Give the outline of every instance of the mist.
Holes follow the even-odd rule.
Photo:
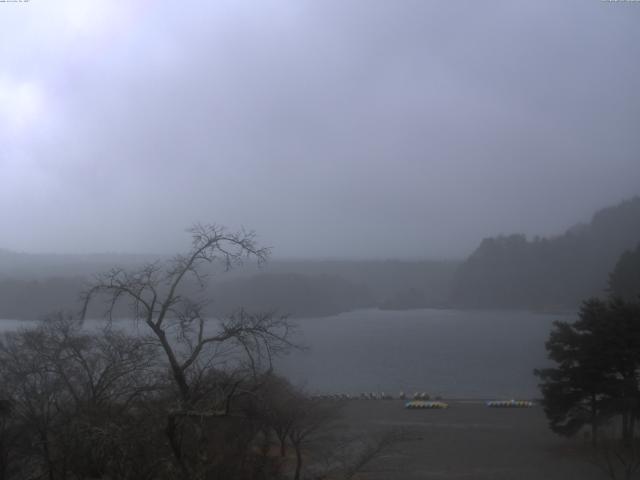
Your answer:
[[[640,114],[640,53],[639,8],[630,2],[487,2],[357,1],[211,2],[187,5],[179,2],[35,1],[0,5],[0,180],[0,247],[19,252],[78,253],[113,252],[167,254],[182,250],[189,241],[183,230],[198,221],[257,230],[262,243],[274,247],[273,258],[360,259],[466,258],[484,237],[500,234],[557,235],[577,222],[588,222],[595,210],[637,195],[640,179],[638,123]]]
[[[635,479],[640,463],[640,0],[213,0],[0,0],[0,479],[201,480],[417,479]]]

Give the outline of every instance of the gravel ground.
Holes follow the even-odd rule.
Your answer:
[[[587,458],[588,445],[584,439],[566,440],[549,431],[541,406],[525,409],[490,409],[481,401],[449,401],[449,408],[445,410],[405,410],[403,401],[357,400],[346,403],[343,411],[342,426],[352,434],[374,435],[385,430],[401,430],[405,439],[390,447],[378,458],[369,464],[360,478],[375,480],[452,479],[512,479],[585,480],[606,478]]]

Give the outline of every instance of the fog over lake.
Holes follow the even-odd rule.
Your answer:
[[[572,318],[566,314],[539,314],[523,311],[429,310],[387,311],[368,309],[322,318],[298,319],[295,340],[306,347],[276,361],[276,370],[312,393],[339,393],[386,392],[396,395],[401,391],[412,393],[416,391],[447,397],[478,398],[500,397],[534,398],[540,395],[532,370],[547,365],[544,346],[553,320]],[[34,323],[2,319],[0,327],[3,332]]]
[[[521,311],[471,311],[426,309],[405,311],[361,310],[322,319],[307,319],[299,321],[301,341],[310,347],[307,351],[293,354],[277,363],[279,370],[296,382],[305,383],[310,391],[342,393],[377,392],[384,391],[395,395],[402,390],[410,393],[417,391],[449,397],[534,397],[539,395],[536,378],[531,374],[534,368],[546,365],[544,346],[552,321],[564,317],[560,315],[544,315]]]

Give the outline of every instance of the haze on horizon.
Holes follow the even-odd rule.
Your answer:
[[[0,3],[0,248],[30,252],[173,252],[185,249],[189,240],[183,229],[198,221],[255,229],[277,257],[404,258],[464,257],[486,236],[502,233],[557,234],[578,221],[588,221],[594,211],[640,193],[640,28],[639,2],[555,1],[446,2],[361,0],[240,2],[114,1],[31,0],[27,3]]]

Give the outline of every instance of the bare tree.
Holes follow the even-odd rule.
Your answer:
[[[278,440],[280,456],[283,458],[287,456],[287,443],[290,432],[299,416],[298,411],[299,404],[302,400],[306,401],[302,393],[295,389],[286,379],[270,373],[263,383],[262,387],[259,392],[258,402],[260,410],[258,414],[265,422],[267,427],[272,430]]]
[[[11,400],[3,397],[0,401],[0,480],[7,480],[12,478],[12,472],[15,468],[16,461],[15,457],[16,451],[16,441],[20,434],[20,430],[13,420],[14,409]],[[6,395],[5,391],[2,395]]]
[[[316,452],[320,459],[312,473],[308,477],[317,480],[347,480],[366,476],[366,471],[375,471],[377,467],[370,465],[385,455],[394,455],[401,454],[401,448],[393,448],[404,442],[413,441],[418,437],[403,429],[391,429],[376,432],[358,433],[332,438],[326,443],[324,451]]]
[[[192,235],[192,245],[187,253],[175,256],[170,261],[149,263],[131,271],[116,268],[98,277],[83,294],[82,319],[86,317],[89,305],[96,296],[106,300],[106,316],[111,319],[119,302],[127,302],[130,318],[138,324],[142,324],[156,341],[164,353],[173,383],[178,393],[178,407],[168,412],[165,432],[178,467],[185,478],[196,478],[201,475],[208,458],[212,458],[210,434],[205,432],[204,423],[211,430],[211,417],[229,415],[231,398],[252,392],[243,389],[247,375],[257,378],[259,369],[271,369],[272,357],[294,346],[290,340],[290,324],[286,318],[269,313],[250,313],[241,309],[226,319],[214,320],[207,316],[207,265],[218,262],[227,270],[251,257],[261,263],[267,259],[270,250],[257,246],[254,232],[230,232],[219,226],[197,224],[187,231]],[[236,383],[215,382],[224,376],[217,373],[222,368],[218,365],[221,353],[226,360],[235,362],[235,370],[245,372]],[[205,394],[215,390],[224,383],[225,400],[222,406],[214,396]],[[207,422],[194,420],[206,418]]]
[[[60,456],[56,450],[58,426],[62,424],[64,416],[62,406],[71,404],[73,400],[65,388],[62,380],[55,372],[51,365],[45,362],[41,353],[47,341],[45,332],[41,329],[6,334],[0,344],[0,381],[5,394],[10,400],[13,416],[20,424],[28,441],[22,443],[26,446],[23,455],[30,460],[32,470],[41,473],[43,478],[51,480],[58,478],[58,460]]]
[[[299,480],[302,472],[303,462],[303,450],[307,444],[313,440],[318,434],[329,428],[332,422],[337,418],[342,405],[338,402],[319,402],[300,395],[295,402],[290,403],[290,413],[291,421],[288,431],[288,436],[295,452],[296,458],[294,477],[295,480]]]
[[[44,321],[37,328],[4,334],[0,342],[0,384],[11,408],[8,413],[18,435],[14,435],[12,441],[14,449],[20,446],[24,460],[22,471],[33,471],[52,480],[105,472],[111,470],[110,478],[130,478],[113,475],[112,468],[114,460],[131,459],[121,450],[105,449],[105,443],[98,440],[107,431],[111,446],[125,443],[124,426],[129,424],[136,406],[157,390],[156,348],[140,337],[128,336],[121,332],[108,330],[93,333],[81,330],[79,323],[72,318],[61,314],[55,314]]]
[[[222,262],[226,270],[248,258],[255,258],[260,264],[268,258],[269,249],[257,247],[254,232],[242,232],[229,233],[224,227],[197,224],[187,231],[192,235],[192,246],[186,254],[178,255],[164,264],[157,262],[147,264],[133,271],[114,269],[100,276],[83,294],[82,318],[85,318],[89,304],[96,295],[104,295],[107,301],[107,314],[110,318],[118,301],[127,301],[132,319],[145,325],[159,343],[167,359],[173,379],[178,389],[183,409],[192,409],[192,383],[189,378],[195,378],[198,365],[210,361],[207,354],[224,344],[240,348],[251,362],[258,357],[271,359],[272,355],[292,346],[289,340],[290,325],[285,318],[269,314],[252,314],[242,310],[223,321],[215,322],[207,317],[205,310],[208,300],[202,296],[208,281],[204,266],[214,262]],[[183,287],[190,280],[194,280],[198,288],[198,295],[188,295]]]
[[[375,460],[385,453],[388,449],[399,442],[408,440],[410,438],[405,432],[398,430],[391,430],[381,432],[377,434],[369,435],[365,438],[357,438],[350,441],[351,446],[342,450],[344,452],[353,452],[352,454],[343,457],[342,466],[342,478],[348,480],[357,476]]]

